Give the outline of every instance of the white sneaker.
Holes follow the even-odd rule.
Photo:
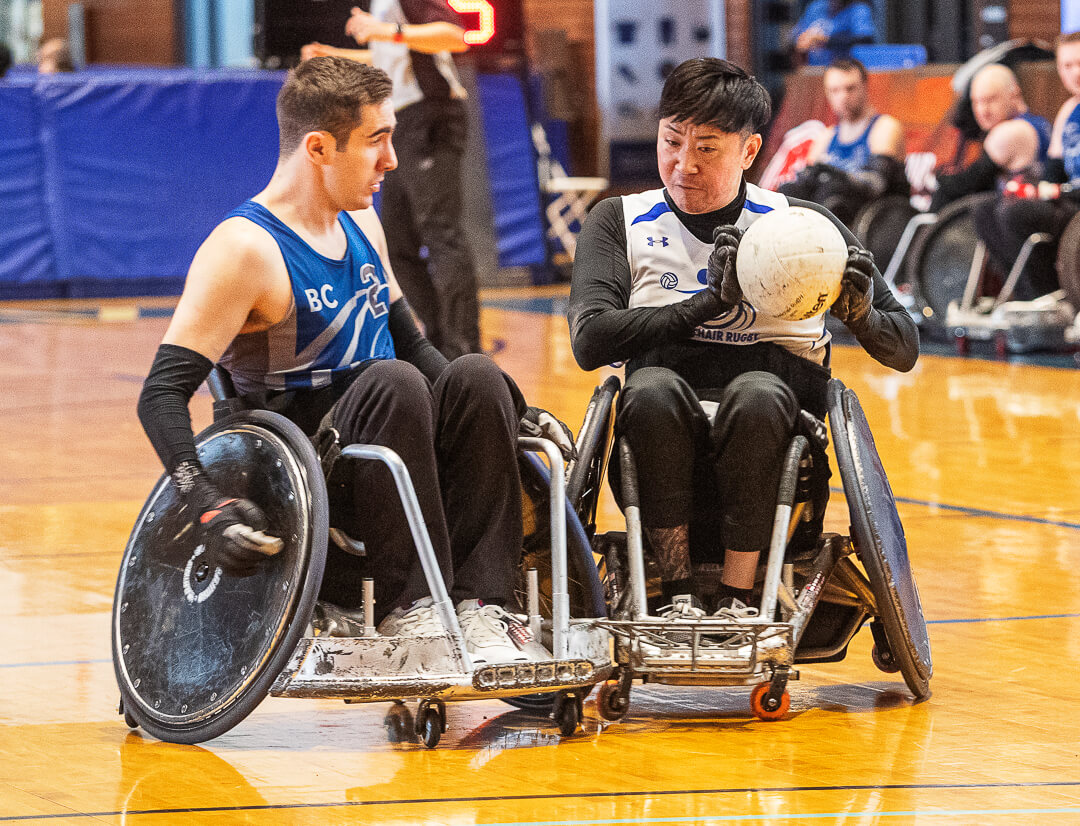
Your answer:
[[[516,646],[508,633],[508,621],[512,619],[501,607],[493,604],[484,604],[480,599],[463,600],[456,608],[467,650],[475,665],[484,664],[519,662],[529,661],[528,655]]]
[[[737,598],[733,597],[729,597],[721,600],[718,607],[712,616],[733,619],[745,619],[756,618],[758,615],[758,609],[747,605]]]
[[[706,613],[698,599],[690,594],[673,596],[671,604],[660,608],[658,614],[661,618],[673,620],[687,620],[704,617]]]
[[[436,615],[431,597],[426,597],[416,601],[408,608],[399,607],[395,609],[382,620],[378,626],[377,631],[380,635],[413,637],[422,636],[437,636],[445,634],[446,630]]]

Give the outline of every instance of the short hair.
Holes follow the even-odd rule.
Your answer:
[[[391,96],[392,84],[386,73],[369,65],[340,57],[324,56],[307,60],[291,71],[278,95],[276,109],[279,128],[279,155],[283,158],[292,154],[300,144],[303,136],[313,131],[326,131],[334,137],[340,152],[346,148],[350,134],[360,122],[364,106],[381,104]]]
[[[688,121],[696,124],[712,126],[724,132],[747,135],[761,131],[771,118],[771,101],[769,93],[759,82],[740,67],[723,59],[713,58],[695,58],[681,63],[667,76],[660,99],[659,116],[661,120],[671,118],[678,122]]]
[[[1075,43],[1080,43],[1080,31],[1076,31],[1062,34],[1056,39],[1055,45],[1055,49],[1063,45]]]
[[[832,69],[847,72],[858,72],[863,82],[868,82],[868,72],[864,64],[860,61],[851,57],[840,57],[831,61],[827,66],[825,71]]]

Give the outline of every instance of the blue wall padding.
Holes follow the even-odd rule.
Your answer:
[[[496,248],[499,265],[503,267],[526,266],[543,266],[546,262],[545,231],[540,210],[541,199],[536,171],[536,163],[522,82],[514,75],[481,75],[476,78],[479,95],[495,225]]]
[[[278,149],[275,101],[285,73],[256,71],[94,67],[91,71],[45,77],[19,72],[0,81],[0,298],[178,294],[191,258],[202,241],[229,210],[264,187],[275,168]],[[500,266],[539,266],[547,260],[535,163],[521,83],[515,76],[489,75],[478,78],[496,226],[496,242]]]
[[[265,72],[130,69],[40,78],[21,78],[0,85],[0,153],[4,198],[0,200],[0,297],[176,293],[197,246],[230,209],[263,187],[273,172],[278,151],[274,102],[284,74]]]

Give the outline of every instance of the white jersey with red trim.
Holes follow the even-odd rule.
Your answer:
[[[681,301],[705,288],[708,260],[714,245],[698,240],[679,220],[666,201],[662,188],[621,197],[626,229],[627,255],[632,275],[630,308],[665,306]],[[761,314],[745,299],[730,311],[697,327],[692,338],[701,342],[744,345],[765,341],[775,342],[794,354],[823,365],[831,335],[825,327],[823,315],[800,321],[786,321]],[[787,197],[747,183],[746,200],[736,226],[744,230],[765,213],[788,206]]]

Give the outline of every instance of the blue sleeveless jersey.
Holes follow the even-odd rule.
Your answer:
[[[1065,123],[1062,134],[1063,150],[1063,158],[1065,169],[1070,181],[1074,185],[1080,184],[1080,103],[1073,108],[1073,109]]]
[[[828,164],[849,173],[860,171],[866,167],[871,155],[869,144],[869,134],[880,115],[875,115],[860,136],[850,143],[841,143],[839,139],[839,125],[837,128],[821,159],[822,163]]]
[[[1034,127],[1038,135],[1038,155],[1037,160],[1040,162],[1045,162],[1051,138],[1052,128],[1050,123],[1044,118],[1030,112],[1026,112],[1018,116],[1018,118],[1026,121]]]
[[[345,257],[339,260],[324,257],[309,246],[301,237],[263,206],[249,200],[231,212],[228,217],[243,217],[266,229],[276,240],[289,274],[294,303],[286,318],[266,330],[237,336],[221,360],[241,394],[267,390],[315,389],[329,385],[335,377],[369,360],[396,357],[388,326],[389,292],[386,274],[376,250],[348,214],[341,212],[338,219],[348,239]]]

